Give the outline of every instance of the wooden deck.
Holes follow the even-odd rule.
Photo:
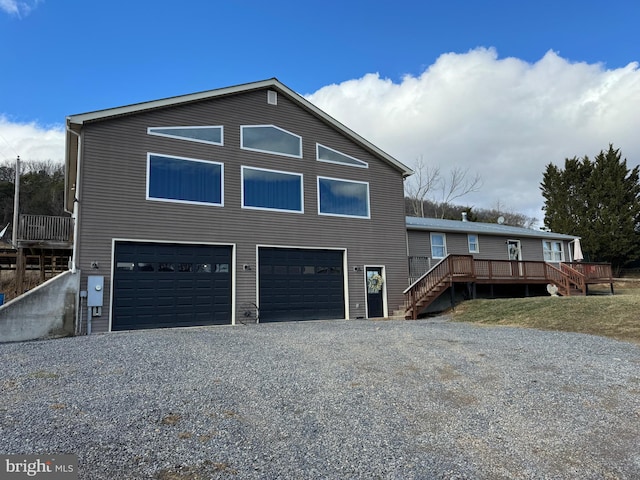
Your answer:
[[[69,217],[55,216],[31,215],[20,215],[17,234],[17,238],[18,248],[29,247],[58,248],[72,248],[74,227],[73,218]]]
[[[17,231],[16,245],[7,243],[4,248],[0,247],[0,271],[7,270],[13,271],[10,275],[11,280],[10,285],[3,283],[6,295],[5,300],[17,297],[30,288],[68,269],[72,255],[74,226],[73,218],[60,216],[26,215],[20,215]],[[27,275],[27,271],[39,271],[39,276],[35,280],[33,275]]]
[[[405,317],[416,319],[419,313],[430,305],[448,288],[457,283],[484,284],[522,284],[526,285],[541,284],[552,284],[556,286],[560,295],[567,296],[588,294],[588,284],[612,283],[612,272],[610,264],[594,263],[567,263],[553,264],[541,261],[479,260],[469,255],[449,255],[411,284],[405,291]]]

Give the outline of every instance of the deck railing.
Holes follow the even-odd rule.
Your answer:
[[[577,263],[561,263],[556,265],[542,261],[477,260],[470,255],[448,255],[432,268],[422,275],[404,291],[406,297],[405,310],[408,317],[417,318],[418,310],[426,307],[440,295],[445,288],[455,282],[470,282],[490,284],[529,283],[535,284],[548,283],[556,285],[560,294],[564,296],[575,294],[575,289],[586,295],[588,283],[612,283],[611,265],[607,264]]]
[[[23,242],[29,242],[33,241],[38,242],[56,242],[71,243],[73,240],[73,218],[69,217],[55,216],[31,215],[21,215],[18,230],[18,241]]]
[[[609,282],[613,281],[613,276],[611,264],[605,263],[594,263],[572,262],[568,262],[565,264],[584,275],[587,282],[593,280],[601,280],[604,282]]]

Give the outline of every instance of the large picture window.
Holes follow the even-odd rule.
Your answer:
[[[302,158],[302,141],[301,137],[278,127],[271,125],[253,125],[249,126],[241,126],[241,148],[249,150],[293,157]]]
[[[564,257],[563,253],[562,242],[560,241],[543,241],[543,248],[544,260],[548,262],[562,262]]]
[[[149,153],[147,163],[147,199],[165,201],[202,204],[223,206],[223,163],[154,154]]]
[[[430,233],[431,247],[431,251],[432,257],[437,259],[447,257],[446,241],[446,235],[443,233]]]
[[[351,217],[370,218],[369,185],[367,182],[362,182],[322,177],[318,177],[318,208],[319,214],[324,215],[346,216]]]
[[[295,173],[261,169],[246,167],[242,167],[242,207],[247,208],[277,210],[301,213],[304,211],[303,204],[303,188],[302,175]]]
[[[185,126],[183,127],[149,127],[147,134],[197,142],[223,146],[223,126]]]

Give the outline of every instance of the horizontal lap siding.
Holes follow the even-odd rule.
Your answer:
[[[354,266],[369,264],[386,265],[387,288],[390,312],[403,302],[402,291],[408,282],[402,174],[281,95],[276,106],[266,104],[266,91],[258,91],[159,110],[86,125],[83,132],[82,185],[80,211],[79,266],[83,272],[84,286],[87,274],[106,276],[105,299],[109,299],[112,238],[231,244],[236,244],[236,317],[242,314],[242,306],[256,301],[256,244],[329,248],[346,248],[349,265],[349,317],[364,316],[364,272],[354,270]],[[178,204],[146,200],[146,164],[148,152],[215,161],[224,163],[224,207]],[[243,165],[295,172],[304,174],[304,214],[249,210],[241,208],[240,170]],[[370,182],[371,220],[318,216],[317,211],[317,175]],[[274,124],[303,138],[303,159],[298,159],[240,150],[240,124]],[[147,127],[178,126],[184,125],[224,125],[224,147],[147,135]],[[368,169],[329,164],[315,161],[315,141],[369,163]],[[103,316],[93,322],[94,331],[108,330],[109,305],[105,305]],[[90,268],[93,261],[100,263],[97,271]],[[242,270],[244,264],[251,265],[251,270]]]
[[[519,240],[521,244],[522,260],[529,261],[544,261],[543,246],[543,239],[513,236],[497,236],[478,234],[479,252],[471,254],[477,259],[508,260],[507,245],[507,240]],[[409,256],[424,256],[431,257],[430,232],[423,230],[408,230],[407,234],[409,251]],[[469,255],[467,233],[446,233],[447,254]],[[569,261],[568,241],[563,241],[565,260]]]

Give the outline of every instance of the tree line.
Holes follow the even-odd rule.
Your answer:
[[[64,212],[64,165],[60,163],[51,161],[26,161],[21,162],[19,214],[28,214],[62,216],[69,215]],[[2,228],[13,221],[15,182],[15,162],[6,161],[0,164],[0,215],[2,219]]]

